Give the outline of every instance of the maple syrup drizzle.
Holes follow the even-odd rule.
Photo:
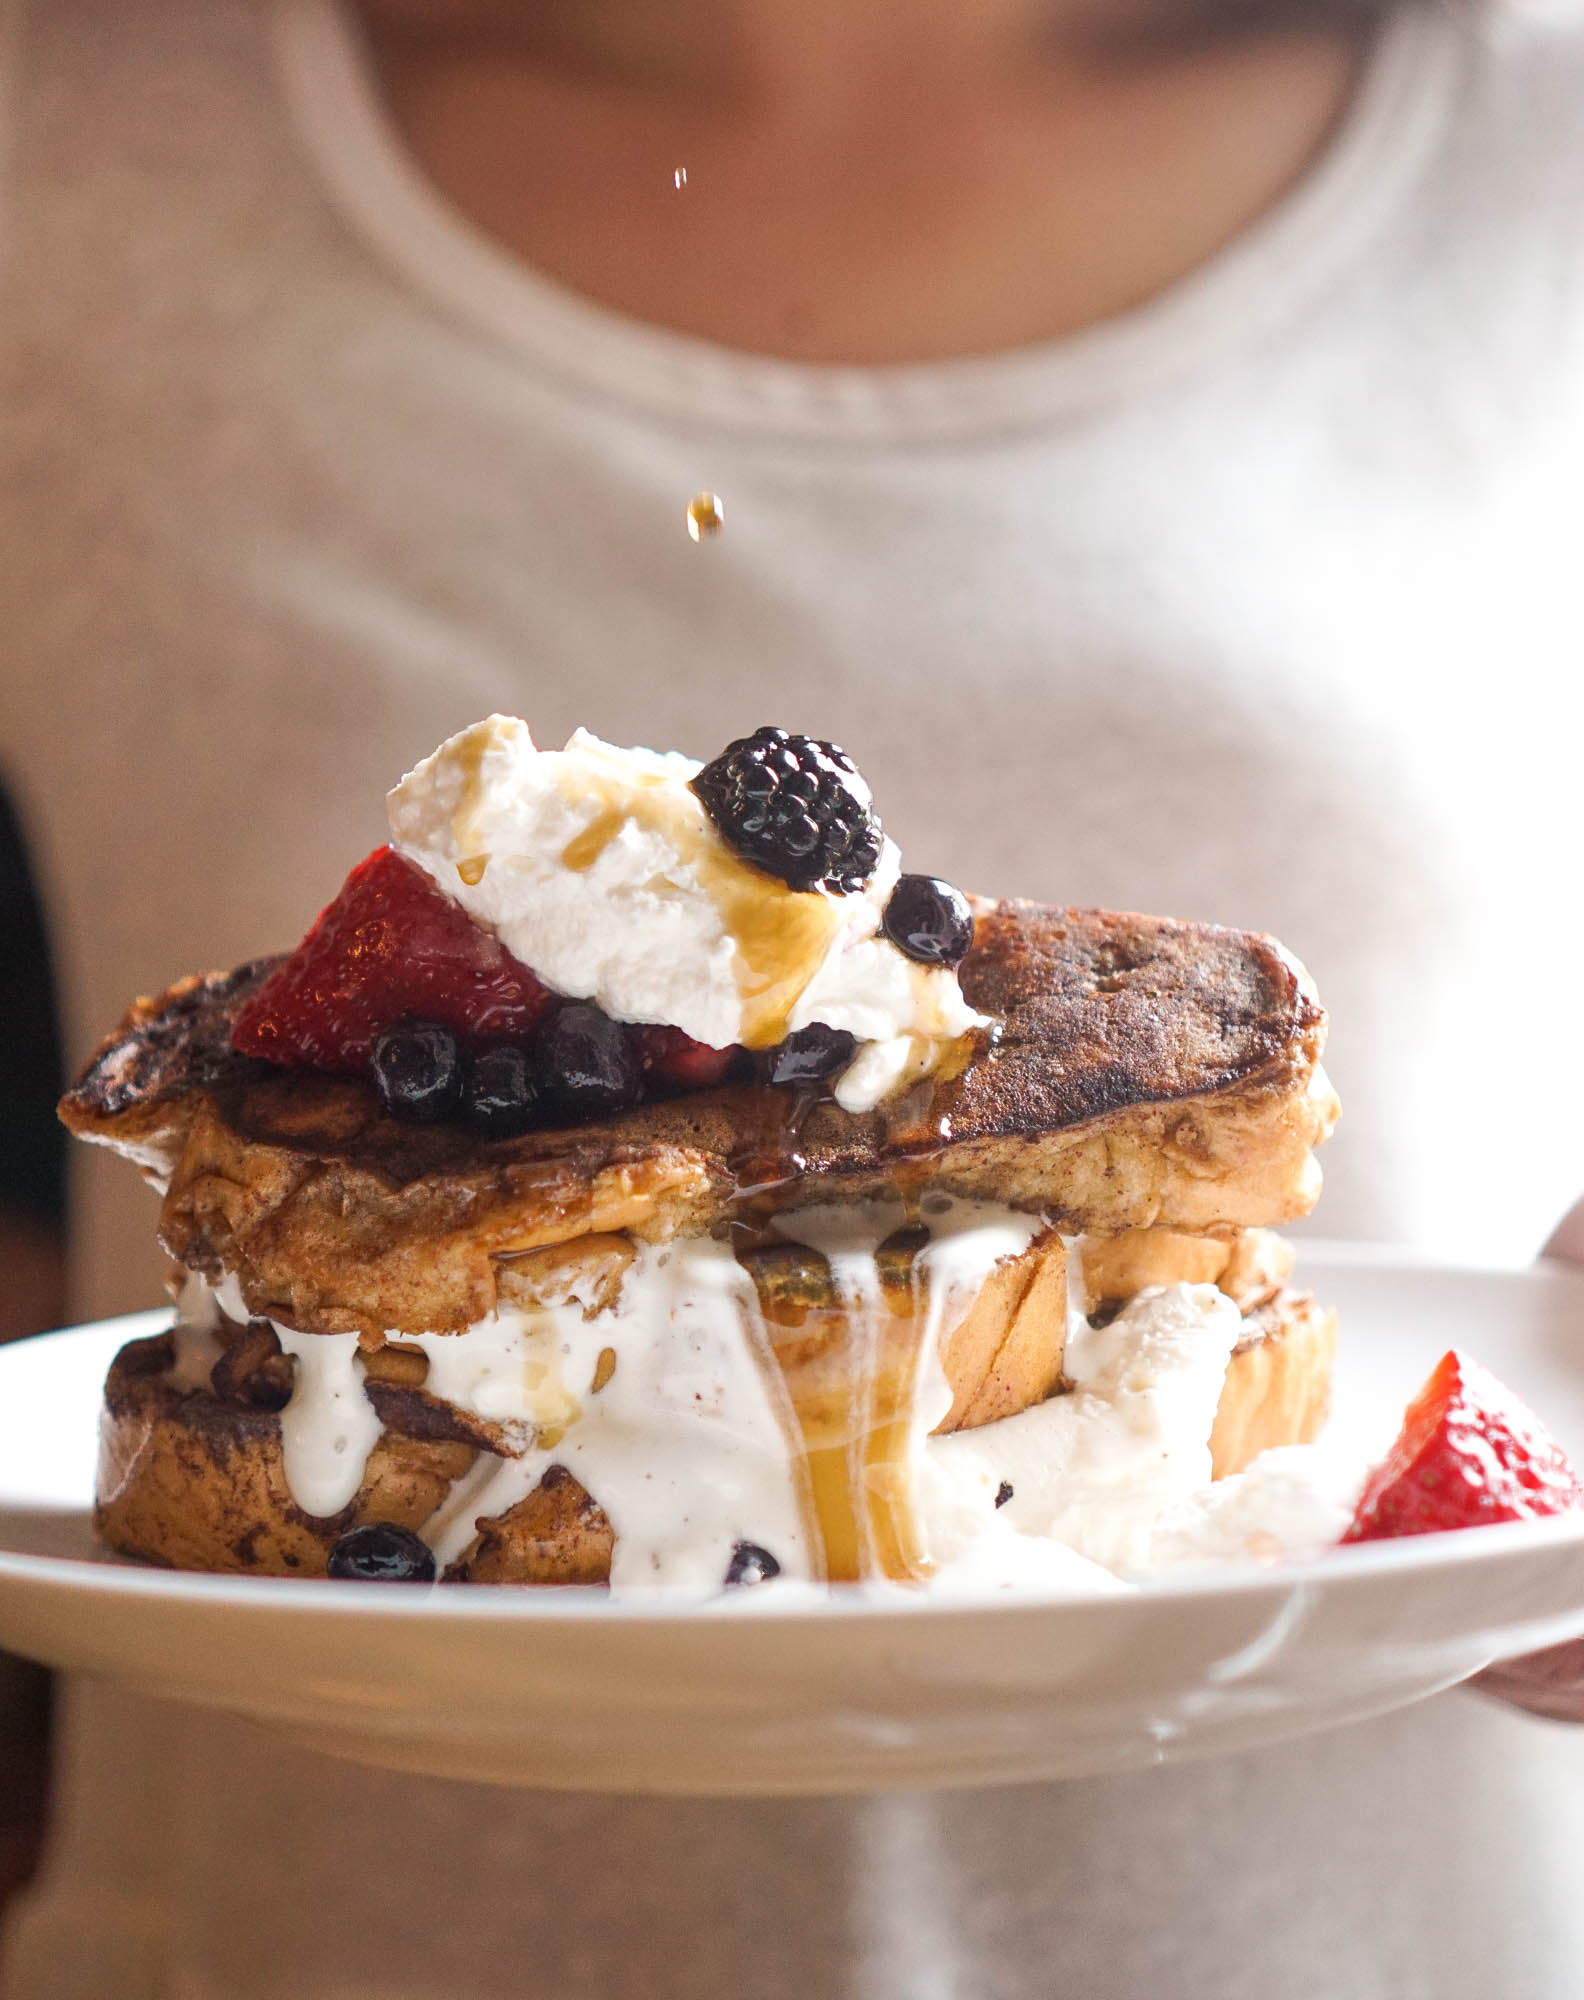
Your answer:
[[[561,858],[563,866],[574,872],[585,872],[595,864],[625,823],[627,815],[620,807],[607,807],[579,834],[564,849]]]
[[[485,754],[497,737],[492,718],[475,725],[464,733],[457,756],[459,770],[461,803],[453,816],[452,831],[456,847],[467,859],[458,864],[458,874],[467,886],[474,886],[482,876],[489,857],[479,852],[477,817],[481,793],[479,781]],[[477,864],[478,876],[464,874],[463,869]]]
[[[735,970],[742,1008],[741,1041],[750,1048],[770,1048],[785,1039],[793,1006],[828,955],[846,917],[838,900],[820,891],[796,890],[737,857],[723,843],[695,797],[671,777],[661,774],[605,779],[594,773],[580,773],[575,805],[595,796],[598,808],[593,818],[566,846],[560,859],[570,871],[587,872],[628,825],[664,838],[717,910],[724,931],[736,945]]]
[[[860,1256],[841,1260],[845,1310],[860,1323],[863,1346],[864,1428],[853,1442],[850,1477],[862,1511],[871,1573],[897,1580],[920,1580],[932,1570],[912,1492],[911,1446],[916,1388],[927,1330],[927,1283],[916,1250],[908,1258],[909,1285],[899,1301],[894,1304],[880,1274],[878,1257],[870,1268]]]
[[[688,505],[686,518],[690,537],[697,544],[719,533],[725,525],[725,507],[719,496],[711,492],[701,491],[694,496]]]
[[[780,1192],[806,1172],[808,1161],[797,1145],[801,1129],[815,1106],[830,1099],[823,1088],[777,1088],[756,1095],[751,1112],[745,1100],[744,1118],[753,1117],[753,1125],[729,1160],[734,1211],[739,1218],[752,1215],[755,1205]]]
[[[931,1240],[928,1227],[912,1222],[872,1250],[853,1244],[826,1251],[741,1222],[738,1259],[752,1278],[768,1340],[796,1419],[817,1538],[830,1582],[923,1580],[933,1569],[913,1493],[916,1404],[934,1335],[926,1253]]]

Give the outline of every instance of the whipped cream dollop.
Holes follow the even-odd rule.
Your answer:
[[[1243,1328],[1238,1306],[1212,1285],[1177,1284],[1142,1290],[1103,1328],[1071,1316],[1063,1371],[1072,1389],[994,1424],[930,1440],[932,1534],[954,1584],[1042,1577],[1052,1543],[1066,1552],[1054,1576],[1091,1588],[1108,1578],[1137,1581],[1182,1568],[1302,1558],[1335,1546],[1348,1525],[1367,1470],[1359,1457],[1328,1443],[1281,1447],[1259,1454],[1244,1471],[1212,1483],[1210,1439],[1229,1364]]]
[[[934,1067],[950,1043],[984,1022],[965,1002],[955,971],[908,960],[881,932],[882,912],[901,871],[898,850],[886,839],[874,875],[861,891],[796,890],[732,853],[688,784],[703,766],[683,755],[614,747],[580,729],[561,751],[540,751],[521,720],[494,715],[450,739],[406,776],[387,798],[393,845],[549,987],[567,997],[594,1002],[616,1020],[670,1025],[711,1046],[771,1047],[813,1023],[851,1032],[860,1046],[834,1089],[843,1109],[867,1110],[901,1083]]]

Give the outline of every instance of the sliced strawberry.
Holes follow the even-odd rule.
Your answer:
[[[675,1027],[660,1025],[645,1025],[637,1031],[641,1059],[646,1075],[657,1078],[678,1090],[699,1090],[721,1083],[739,1051],[735,1045],[718,1049],[694,1039]]]
[[[414,1017],[440,1022],[470,1041],[527,1036],[554,1004],[554,996],[487,931],[445,896],[426,873],[388,847],[379,848],[357,867],[292,955],[239,1012],[231,1036],[236,1051],[285,1065],[354,1073],[366,1069],[374,1036],[401,1018]]]
[[[1442,1360],[1405,1414],[1402,1430],[1385,1460],[1371,1475],[1344,1541],[1353,1542],[1544,1516],[1584,1506],[1584,1488],[1564,1452],[1527,1407],[1483,1367],[1455,1349]]]

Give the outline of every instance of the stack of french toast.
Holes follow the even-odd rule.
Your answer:
[[[97,1523],[116,1551],[185,1568],[323,1576],[351,1535],[380,1528],[431,1540],[497,1461],[531,1460],[535,1477],[507,1506],[453,1523],[440,1572],[458,1581],[603,1584],[618,1534],[605,1501],[557,1451],[597,1404],[620,1343],[528,1430],[435,1390],[435,1343],[501,1319],[573,1312],[596,1331],[655,1247],[703,1241],[728,1247],[746,1278],[790,1437],[811,1463],[835,1440],[847,1490],[812,1493],[815,1569],[830,1579],[928,1571],[928,1551],[897,1563],[850,1531],[877,1480],[875,1454],[852,1450],[854,1432],[902,1424],[924,1378],[918,1348],[929,1332],[944,1379],[936,1432],[990,1426],[1069,1392],[1063,1357],[1077,1317],[1098,1326],[1148,1287],[1216,1286],[1242,1314],[1209,1445],[1218,1479],[1270,1446],[1309,1441],[1327,1410],[1334,1339],[1332,1315],[1290,1284],[1292,1254],[1271,1228],[1308,1212],[1319,1190],[1313,1151],[1337,1113],[1320,1061],[1325,1019],[1304,971],[1268,937],[1128,914],[977,900],[961,991],[988,1026],[965,1040],[960,1056],[866,1112],[843,1111],[828,1094],[749,1078],[643,1103],[595,1121],[488,1138],[458,1125],[397,1120],[365,1077],[270,1066],[235,1052],[231,1030],[276,963],[186,981],[134,1007],[62,1104],[70,1128],[134,1160],[161,1195],[160,1233],[184,1288],[208,1299],[200,1347],[176,1329],[125,1346],[107,1381]],[[345,1504],[318,1515],[293,1492],[283,1439],[301,1390],[303,1338],[351,1338],[375,1436]],[[1029,1220],[1021,1245],[931,1319],[916,1276],[935,1214],[947,1202],[989,1204]],[[822,1250],[787,1233],[786,1217],[809,1206],[871,1205],[889,1224],[873,1250],[879,1313],[862,1326]]]

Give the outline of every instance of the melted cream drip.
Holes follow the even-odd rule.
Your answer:
[[[177,1299],[177,1317],[173,1327],[174,1362],[170,1377],[177,1387],[188,1392],[210,1389],[213,1366],[225,1352],[214,1331],[220,1314],[215,1293],[200,1275],[188,1274]]]
[[[1074,1344],[1088,1331],[1088,1290],[1083,1265],[1084,1238],[1080,1236],[1063,1236],[1061,1240],[1065,1258],[1066,1302],[1066,1340],[1064,1346],[1064,1373],[1070,1373],[1066,1366],[1066,1357],[1074,1351]]]
[[[1309,1554],[1337,1539],[1364,1472],[1325,1444],[1267,1453],[1246,1473],[1211,1487],[1208,1439],[1241,1316],[1213,1285],[1179,1285],[1140,1292],[1106,1328],[1090,1328],[1083,1310],[1080,1239],[1068,1240],[1068,1393],[985,1427],[938,1438],[928,1435],[950,1404],[940,1348],[996,1264],[1027,1249],[1039,1221],[973,1202],[926,1202],[932,1239],[914,1261],[913,1370],[883,1409],[874,1394],[898,1324],[881,1283],[875,1247],[907,1220],[901,1203],[814,1207],[778,1217],[777,1232],[824,1254],[856,1340],[850,1427],[842,1448],[846,1503],[858,1526],[858,1579],[925,1581],[944,1595],[1014,1588],[1087,1593],[1185,1563]],[[737,1541],[768,1548],[791,1586],[825,1580],[826,1544],[803,1440],[750,1276],[723,1243],[691,1238],[665,1246],[640,1245],[616,1303],[601,1312],[579,1299],[538,1311],[503,1310],[459,1335],[402,1336],[430,1356],[429,1392],[504,1427],[512,1457],[482,1452],[423,1530],[443,1567],[469,1547],[478,1527],[529,1494],[552,1463],[567,1466],[604,1509],[616,1534],[612,1588],[717,1593]],[[323,1519],[356,1497],[381,1424],[364,1391],[356,1335],[306,1335],[274,1322],[297,1379],[281,1424],[287,1483],[298,1506]],[[214,1291],[194,1277],[181,1294],[174,1380],[201,1389],[219,1352],[215,1315],[249,1319],[234,1279]],[[1014,1496],[995,1507],[1003,1480]]]
[[[830,1576],[842,1580],[924,1580],[936,1566],[922,1501],[926,1440],[953,1402],[941,1359],[945,1338],[965,1316],[995,1265],[1025,1252],[1041,1225],[1038,1218],[985,1204],[939,1198],[928,1205],[929,1241],[912,1260],[912,1314],[899,1322],[882,1284],[875,1248],[910,1221],[901,1201],[814,1206],[775,1217],[776,1234],[822,1253],[850,1330],[849,1394],[846,1436],[833,1442],[805,1434],[804,1443]],[[903,1367],[896,1367],[898,1345],[904,1346]]]
[[[640,1244],[614,1304],[599,1312],[579,1298],[537,1310],[503,1309],[460,1334],[401,1335],[429,1357],[428,1393],[502,1427],[511,1456],[482,1454],[423,1530],[443,1567],[468,1549],[481,1518],[497,1518],[533,1490],[551,1464],[565,1466],[604,1509],[616,1536],[611,1584],[627,1592],[663,1585],[701,1593],[719,1590],[736,1543],[748,1540],[772,1552],[788,1580],[823,1581],[831,1567],[808,1454],[751,1278],[724,1242],[687,1238],[662,1246]],[[858,1548],[837,1575],[921,1579],[933,1568],[919,1495],[926,1437],[951,1405],[939,1349],[996,1264],[1027,1249],[1040,1221],[982,1204],[940,1200],[927,1218],[932,1238],[913,1261],[913,1316],[900,1322],[884,1294],[875,1249],[908,1220],[901,1202],[814,1207],[778,1217],[777,1232],[824,1254],[851,1329],[854,1385],[850,1433],[838,1449]],[[283,1349],[295,1358],[295,1391],[281,1419],[286,1478],[296,1504],[317,1517],[337,1513],[356,1496],[381,1424],[366,1395],[356,1335],[304,1334],[275,1322]],[[225,1281],[218,1302],[234,1320],[249,1317],[234,1280]],[[895,1357],[899,1327],[912,1348],[906,1370],[880,1369],[881,1356]],[[202,1284],[192,1301],[196,1321],[208,1294]]]
[[[615,1306],[588,1319],[578,1303],[533,1312],[503,1311],[458,1336],[422,1335],[431,1393],[486,1418],[518,1426],[526,1442],[512,1459],[482,1459],[424,1530],[442,1567],[467,1550],[481,1518],[495,1518],[530,1493],[552,1463],[566,1467],[601,1505],[616,1535],[611,1587],[624,1593],[664,1585],[703,1593],[719,1589],[736,1543],[749,1540],[772,1552],[788,1580],[823,1581],[832,1567],[809,1459],[751,1279],[724,1243],[686,1238],[663,1247],[640,1245]],[[996,1264],[1027,1249],[1040,1221],[981,1204],[947,1201],[928,1219],[933,1238],[914,1262],[913,1370],[878,1407],[879,1357],[896,1322],[881,1283],[875,1248],[907,1220],[901,1202],[799,1210],[776,1218],[776,1233],[824,1254],[856,1341],[854,1423],[844,1448],[843,1481],[858,1528],[857,1577],[919,1578],[933,1567],[918,1503],[926,1437],[951,1405],[939,1349]]]
[[[368,1457],[382,1434],[382,1423],[364,1391],[364,1373],[357,1335],[300,1334],[276,1323],[283,1350],[295,1360],[293,1395],[280,1417],[285,1475],[294,1499],[306,1514],[322,1518],[336,1515],[356,1497],[364,1481]]]
[[[457,1559],[472,1541],[477,1520],[501,1514],[532,1491],[552,1463],[567,1468],[600,1504],[615,1530],[612,1588],[630,1593],[665,1584],[699,1592],[719,1589],[737,1541],[752,1541],[772,1551],[789,1578],[816,1578],[821,1570],[793,1443],[795,1426],[764,1338],[752,1283],[727,1246],[702,1238],[639,1247],[615,1305],[587,1320],[576,1303],[535,1312],[503,1311],[459,1336],[419,1335],[431,1363],[430,1392],[495,1420],[516,1421],[529,1441],[515,1458],[482,1461],[425,1529],[441,1565]],[[616,1358],[603,1388],[592,1388],[607,1348]]]
[[[271,1320],[283,1351],[295,1359],[293,1396],[280,1416],[284,1475],[293,1499],[303,1512],[320,1519],[334,1516],[351,1503],[363,1485],[369,1456],[382,1433],[382,1424],[364,1389],[364,1373],[357,1334],[306,1334]],[[244,1325],[251,1318],[236,1280],[228,1275],[216,1292],[217,1303],[229,1318]]]

